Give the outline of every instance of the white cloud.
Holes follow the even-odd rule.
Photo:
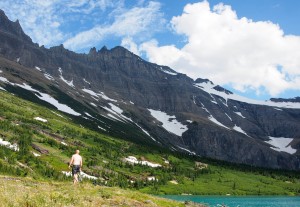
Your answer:
[[[150,1],[147,5],[143,7],[139,6],[134,7],[128,10],[118,8],[113,12],[114,18],[114,23],[107,25],[99,24],[90,29],[79,33],[73,37],[65,41],[64,44],[67,48],[74,50],[78,50],[94,46],[105,38],[109,36],[124,37],[124,42],[123,42],[126,46],[131,38],[140,38],[144,39],[152,34],[160,29],[165,22],[163,15],[160,11],[160,3]]]
[[[141,44],[139,48],[140,52],[145,52],[151,62],[167,65],[194,78],[208,78],[219,84],[229,84],[239,91],[254,90],[258,93],[265,91],[271,95],[274,96],[288,89],[299,89],[300,85],[300,36],[285,35],[278,25],[268,21],[261,21],[255,22],[245,17],[238,18],[235,11],[229,6],[221,3],[215,6],[211,9],[207,1],[193,4],[187,4],[184,8],[183,14],[172,18],[171,23],[174,32],[186,38],[186,43],[182,48],[178,48],[174,45],[158,46],[157,41],[153,40]]]
[[[140,53],[137,45],[133,40],[131,37],[127,37],[123,38],[121,42],[121,46],[125,47],[126,48],[135,54],[140,56]]]

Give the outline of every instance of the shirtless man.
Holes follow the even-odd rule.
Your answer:
[[[80,173],[82,166],[82,157],[79,155],[80,151],[78,150],[77,149],[74,155],[73,155],[69,164],[69,167],[70,169],[72,165],[73,184],[79,183],[78,182],[78,173]]]

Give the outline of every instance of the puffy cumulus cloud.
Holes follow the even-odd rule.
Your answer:
[[[140,51],[145,52],[150,61],[169,66],[194,78],[201,77],[210,79],[219,84],[228,84],[240,91],[255,90],[258,94],[265,91],[271,95],[275,96],[288,89],[299,89],[300,85],[300,36],[285,35],[278,25],[268,21],[261,21],[255,22],[245,17],[238,18],[236,12],[229,6],[221,3],[215,6],[211,9],[207,1],[186,5],[182,14],[172,18],[171,23],[173,30],[178,34],[183,35],[186,39],[185,45],[180,49],[173,45],[163,46],[159,46],[157,42],[153,40],[144,43],[139,46]]]
[[[126,48],[135,54],[139,56],[141,55],[139,51],[138,46],[133,40],[131,37],[126,37],[124,38],[123,38],[121,42],[121,46],[122,46]]]
[[[179,49],[174,45],[161,46],[160,48],[158,45],[158,41],[154,39],[150,40],[150,41],[142,43],[138,48],[139,52],[141,52],[145,51],[146,55],[150,62],[153,62],[170,66],[174,66],[175,61],[176,62],[181,63],[177,60],[183,59],[188,54],[186,54]],[[176,68],[181,68],[179,67],[173,67]]]
[[[160,30],[165,23],[163,16],[163,14],[160,10],[160,3],[150,1],[147,5],[143,6],[136,6],[128,10],[124,9],[118,9],[113,12],[114,20],[111,24],[104,24],[97,25],[90,29],[79,33],[65,41],[64,44],[67,48],[74,50],[79,50],[93,46],[107,37],[112,36],[124,38],[122,43],[127,46],[132,46],[132,43],[129,44],[129,42],[132,38],[144,40],[152,34]]]
[[[83,14],[90,14],[94,12],[101,11],[105,10],[108,7],[112,7],[118,0],[79,0],[75,1],[71,0],[49,0],[45,1],[37,0],[6,0],[4,1],[0,1],[0,8],[3,9],[10,19],[14,20],[19,19],[20,23],[26,34],[28,34],[33,40],[33,41],[46,46],[51,46],[59,44],[65,40],[70,34],[65,32],[62,28],[75,19],[81,19]]]

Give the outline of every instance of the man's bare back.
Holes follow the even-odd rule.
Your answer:
[[[78,154],[81,153],[77,149],[74,155],[73,154],[71,160],[69,164],[69,169],[72,165],[72,174],[74,179],[73,182],[75,185],[78,181],[78,173],[80,173],[82,166],[83,162],[82,161],[82,157]]]

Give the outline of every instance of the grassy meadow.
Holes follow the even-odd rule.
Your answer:
[[[169,207],[190,207],[197,206],[201,207],[203,205],[191,203],[187,204],[157,197],[130,190],[124,190],[116,187],[94,186],[88,182],[84,182],[74,186],[70,181],[63,182],[51,181],[38,181],[28,178],[18,178],[7,176],[0,176],[0,207],[18,207],[22,206],[39,207],[44,207],[48,206],[50,207],[57,206],[55,207],[87,206],[91,207],[95,206],[111,206],[138,207],[147,206],[152,207],[156,206]]]

